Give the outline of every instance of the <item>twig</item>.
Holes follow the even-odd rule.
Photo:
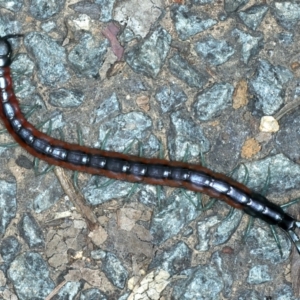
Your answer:
[[[294,101],[286,104],[280,111],[276,113],[273,117],[278,121],[285,115],[291,111],[295,110],[299,105],[300,107],[300,98],[299,98]]]
[[[56,295],[59,291],[67,282],[65,279],[64,281],[62,281],[59,285],[55,287],[52,291],[45,299],[46,300],[51,300],[52,297]]]
[[[59,167],[54,167],[54,171],[61,184],[62,188],[74,205],[79,213],[83,216],[86,221],[87,221],[89,229],[92,231],[99,227],[99,225],[96,217],[94,213],[91,208],[87,205],[85,204],[85,200],[83,196],[79,191],[75,189],[69,177],[65,175],[65,173],[63,169]]]

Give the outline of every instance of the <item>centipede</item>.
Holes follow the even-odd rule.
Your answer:
[[[12,59],[12,47],[9,40],[21,35],[7,35],[0,38],[0,117],[4,126],[17,143],[31,155],[52,165],[59,166],[67,169],[134,183],[145,183],[153,185],[168,186],[178,188],[184,188],[191,191],[203,193],[225,202],[235,208],[243,211],[250,216],[261,219],[270,225],[276,225],[286,233],[300,254],[300,240],[295,231],[300,227],[300,222],[287,213],[279,206],[271,202],[263,195],[250,189],[244,185],[223,174],[215,172],[201,165],[155,158],[147,158],[110,151],[103,150],[70,143],[54,138],[40,131],[27,121],[21,111],[19,103],[13,90],[13,84],[10,72],[10,66]]]

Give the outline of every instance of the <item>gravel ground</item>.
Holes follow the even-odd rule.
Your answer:
[[[280,205],[297,198],[300,181],[300,114],[299,110],[300,82],[299,28],[300,20],[300,5],[298,1],[206,0],[124,0],[67,1],[59,0],[0,0],[0,35],[23,33],[24,37],[11,40],[14,51],[12,70],[15,91],[25,113],[31,122],[53,136],[67,141],[131,154],[204,164],[215,171],[230,175],[257,191],[266,194],[270,200]],[[36,161],[19,146],[0,147],[1,160],[0,189],[0,267],[0,299],[103,299],[121,300],[156,299],[240,299],[278,299],[283,300],[300,299],[298,282],[300,261],[299,256],[284,233],[276,230],[281,246],[280,250],[268,225],[257,219],[248,232],[249,217],[221,202],[184,190],[115,181],[83,173],[76,173],[56,167],[50,171],[46,163]],[[0,144],[13,142],[8,134],[0,134]],[[294,216],[300,218],[296,203],[287,210]],[[200,207],[208,205],[204,212]]]

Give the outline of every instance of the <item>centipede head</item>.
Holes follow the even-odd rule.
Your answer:
[[[298,235],[296,234],[295,230],[296,228],[300,228],[300,221],[295,221],[294,224],[294,228],[293,228],[289,230],[287,230],[287,232],[290,238],[294,244],[299,254],[300,254],[300,239]]]
[[[11,61],[11,57],[12,49],[10,44],[7,39],[20,37],[23,35],[17,34],[11,34],[3,37],[0,37],[0,67],[5,67],[10,65]]]

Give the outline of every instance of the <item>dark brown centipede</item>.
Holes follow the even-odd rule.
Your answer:
[[[69,143],[53,138],[38,130],[26,120],[21,111],[12,87],[12,82],[10,71],[11,55],[12,51],[8,39],[15,37],[13,34],[0,38],[0,116],[5,127],[17,142],[21,146],[32,155],[51,164],[77,171],[103,176],[114,179],[132,182],[142,182],[154,185],[162,185],[186,189],[203,193],[226,202],[233,207],[240,209],[252,216],[263,220],[271,225],[276,225],[286,232],[294,243],[300,254],[300,240],[294,230],[300,227],[300,223],[284,211],[280,206],[276,205],[263,196],[252,191],[244,185],[226,176],[199,165],[153,158],[146,158],[96,149]]]

